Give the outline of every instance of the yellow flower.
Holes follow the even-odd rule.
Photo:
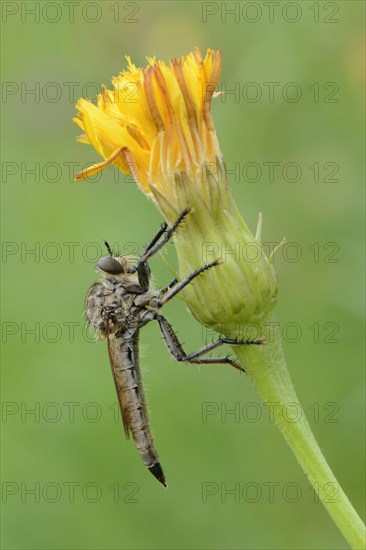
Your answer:
[[[215,156],[221,156],[210,111],[211,100],[219,79],[221,67],[221,52],[208,50],[204,59],[198,49],[194,49],[191,53],[181,59],[173,59],[168,67],[164,62],[148,58],[149,64],[145,69],[137,69],[128,57],[128,69],[113,79],[114,90],[103,88],[96,105],[85,99],[80,99],[77,104],[78,116],[74,120],[85,133],[77,139],[82,142],[90,143],[105,160],[82,171],[74,176],[78,180],[85,179],[113,163],[125,172],[132,172],[142,191],[154,201],[155,191],[163,193],[172,206],[178,207],[173,175],[184,170],[197,185],[202,185],[201,168],[204,163],[215,163]]]
[[[186,56],[171,61],[169,67],[163,62],[148,58],[149,64],[145,69],[137,69],[128,58],[128,69],[113,80],[114,90],[103,88],[96,105],[82,98],[77,102],[78,116],[75,121],[85,133],[78,140],[91,144],[105,160],[75,175],[77,180],[84,179],[113,163],[125,172],[131,172],[139,186],[160,211],[168,223],[172,223],[188,204],[192,211],[175,236],[175,244],[178,256],[180,274],[182,278],[204,264],[220,256],[223,264],[209,271],[186,288],[185,298],[194,316],[203,324],[231,336],[246,324],[262,322],[274,306],[277,292],[277,284],[273,266],[264,253],[260,243],[260,237],[256,240],[241,217],[231,196],[210,110],[212,98],[218,83],[221,69],[221,51],[208,50],[204,59],[197,48]]]

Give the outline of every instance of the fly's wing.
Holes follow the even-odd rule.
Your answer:
[[[129,424],[126,408],[123,400],[123,396],[121,374],[122,371],[118,367],[121,356],[118,350],[119,344],[118,339],[115,335],[110,333],[107,326],[107,331],[108,351],[111,368],[115,386],[119,402],[120,409],[125,433],[127,439],[131,438],[130,437]]]
[[[123,355],[120,350],[123,345],[123,340],[119,339],[116,332],[111,330],[109,318],[102,314],[106,299],[103,292],[104,288],[101,283],[95,283],[89,288],[86,298],[85,308],[87,318],[91,326],[98,330],[107,340],[109,357],[112,373],[120,407],[123,424],[126,437],[129,439],[130,435],[128,412],[128,408],[124,402],[123,383],[122,377],[124,372],[122,363],[123,359]]]
[[[103,286],[101,283],[94,283],[88,290],[85,300],[85,314],[88,322],[93,328],[102,332],[103,334],[102,326],[103,326],[101,313],[101,309],[103,302],[102,294]]]

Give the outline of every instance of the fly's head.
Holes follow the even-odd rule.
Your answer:
[[[114,257],[112,256],[104,256],[97,262],[97,267],[104,273],[108,275],[116,276],[121,275],[126,275],[128,270],[128,264],[126,258],[123,256]]]
[[[127,257],[123,256],[118,256],[114,257],[111,249],[108,243],[105,240],[105,244],[109,253],[109,255],[101,257],[97,264],[98,269],[107,277],[112,276],[113,278],[120,279],[127,275],[128,271],[128,264]]]

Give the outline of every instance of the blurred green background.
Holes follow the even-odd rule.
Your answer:
[[[145,55],[166,59],[186,54],[195,46],[223,50],[222,88],[227,95],[214,103],[213,114],[222,152],[231,174],[233,193],[247,223],[254,229],[259,211],[264,212],[264,241],[277,242],[284,236],[296,245],[275,257],[280,286],[277,317],[283,327],[285,352],[292,378],[316,436],[337,478],[360,514],[364,518],[363,230],[363,2],[213,2],[103,2],[3,2],[2,196],[3,328],[2,399],[2,547],[8,549],[205,549],[344,548],[348,547],[310,488],[309,484],[247,379],[228,367],[197,368],[173,363],[155,325],[147,326],[142,335],[142,368],[156,444],[170,486],[165,491],[144,468],[132,441],[127,442],[116,414],[116,399],[104,342],[93,343],[84,331],[83,302],[87,287],[97,278],[93,268],[104,238],[119,244],[121,252],[144,246],[161,222],[157,213],[129,179],[110,167],[97,181],[73,183],[72,174],[90,162],[100,161],[94,150],[73,141],[79,130],[72,122],[75,101],[82,95],[94,97],[101,82],[107,84],[125,65],[125,53],[138,65],[145,65]],[[179,300],[167,305],[166,314],[189,351],[202,346],[207,336]],[[160,257],[151,262],[157,284],[164,285],[171,277]],[[175,263],[174,246],[170,246],[166,258]],[[268,162],[275,170],[271,181]],[[212,415],[203,415],[209,405]]]

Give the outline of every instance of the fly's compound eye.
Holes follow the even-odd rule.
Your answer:
[[[125,271],[123,266],[119,261],[114,258],[110,256],[104,256],[99,260],[97,264],[98,268],[105,272],[109,274],[115,275],[124,273],[124,271]]]

